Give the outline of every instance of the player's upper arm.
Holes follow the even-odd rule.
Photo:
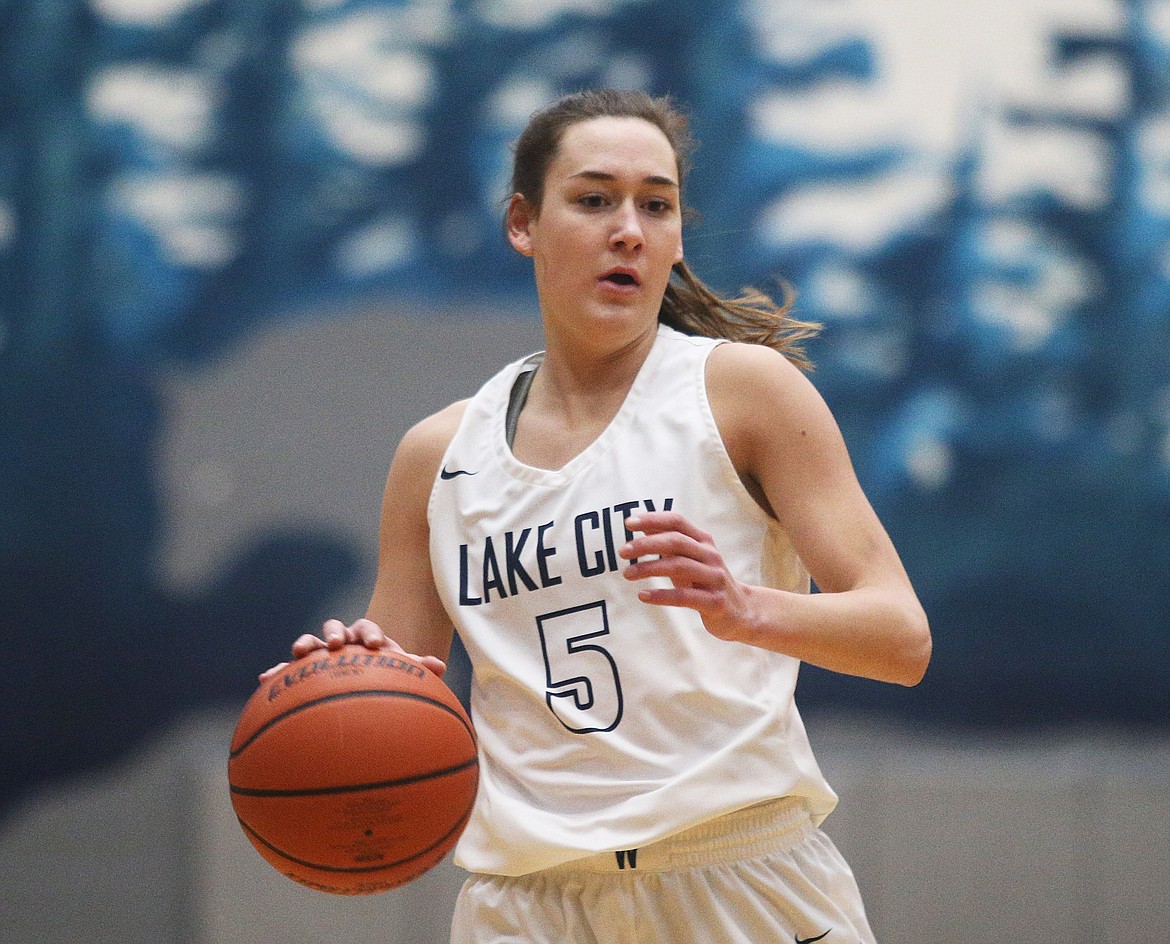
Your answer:
[[[454,629],[437,593],[430,561],[427,510],[431,491],[445,452],[455,434],[467,403],[462,400],[411,427],[399,444],[390,467],[382,503],[377,576],[367,615],[409,652],[447,659]]]
[[[812,383],[781,354],[759,345],[722,344],[711,353],[707,373],[709,398],[728,452],[748,487],[783,526],[819,589],[832,592],[879,584],[913,593],[898,555],[861,488],[836,421]]]

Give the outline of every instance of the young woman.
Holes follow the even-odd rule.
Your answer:
[[[419,423],[403,438],[391,465],[383,503],[379,570],[367,617],[347,626],[335,619],[293,643],[293,656],[354,641],[416,653],[440,673],[457,628],[473,665],[472,707],[481,749],[481,784],[475,809],[455,861],[472,873],[459,898],[451,935],[456,944],[519,942],[873,942],[851,871],[818,826],[837,801],[817,767],[793,699],[799,663],[911,686],[923,676],[930,654],[929,626],[899,557],[859,486],[836,423],[803,372],[799,342],[814,332],[760,295],[723,301],[695,278],[684,262],[682,184],[689,144],[685,122],[667,101],[635,92],[600,91],[567,96],[535,116],[517,144],[506,235],[515,249],[532,259],[546,339],[545,352],[507,366],[475,395]]]

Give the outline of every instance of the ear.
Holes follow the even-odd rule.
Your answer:
[[[515,250],[523,255],[531,257],[533,253],[530,227],[534,217],[530,203],[519,193],[515,193],[510,199],[506,214],[506,228],[509,241]]]

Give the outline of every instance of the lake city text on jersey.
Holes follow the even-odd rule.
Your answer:
[[[482,547],[474,548],[460,544],[460,606],[477,606],[524,592],[560,585],[565,567],[574,567],[583,578],[618,570],[617,547],[634,536],[625,527],[626,520],[638,510],[659,511],[659,504],[649,498],[621,502],[601,509],[582,512],[573,518],[571,535],[575,558],[563,553],[553,541],[558,533],[556,520],[484,537]],[[660,504],[661,510],[668,511],[673,507],[674,498],[664,498]],[[618,526],[625,536],[616,536]],[[473,568],[472,561],[482,562]]]

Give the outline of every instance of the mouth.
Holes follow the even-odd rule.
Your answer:
[[[608,286],[624,288],[632,288],[640,286],[640,281],[637,275],[633,270],[625,268],[616,268],[603,274],[599,279],[602,284]]]

